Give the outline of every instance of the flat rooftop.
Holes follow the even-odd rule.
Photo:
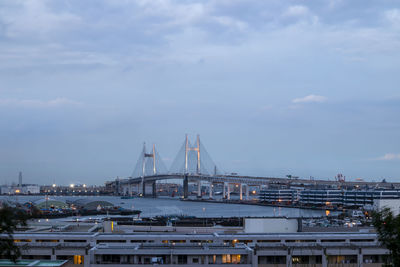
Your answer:
[[[8,260],[0,260],[0,266],[51,266],[56,267],[65,265],[68,261],[64,260],[19,260],[16,262],[15,262]]]

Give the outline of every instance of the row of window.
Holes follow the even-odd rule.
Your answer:
[[[97,264],[131,264],[135,263],[140,264],[191,264],[206,264],[206,256],[209,264],[237,264],[246,263],[247,259],[247,255],[235,254],[211,255],[200,255],[202,256],[194,255],[150,255],[143,256],[121,255],[108,255],[106,254],[102,255],[97,255],[95,260]]]
[[[306,239],[300,240],[293,240],[289,239],[287,240],[256,240],[257,243],[277,243],[281,242],[292,243],[306,242],[308,243],[313,242],[317,242],[317,240],[311,240]],[[235,239],[231,240],[223,240],[224,243],[230,243],[234,244],[239,243],[246,244],[255,242],[255,240],[240,240]],[[129,240],[97,240],[96,242],[97,244],[104,243],[125,243],[129,242]],[[161,242],[164,244],[172,244],[187,243],[187,240],[162,240]],[[202,244],[213,243],[213,240],[189,240],[189,243],[198,244]],[[375,239],[349,239],[349,242],[375,242]],[[37,239],[36,242],[45,242],[52,243],[59,242],[59,240],[51,239]],[[322,239],[321,242],[345,242],[345,239]],[[154,240],[130,240],[130,242],[133,243],[154,243]],[[64,243],[86,243],[86,240],[64,240]],[[24,242],[28,243],[33,241],[30,239],[15,239],[14,242],[17,243]]]

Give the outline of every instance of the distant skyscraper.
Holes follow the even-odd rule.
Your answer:
[[[18,186],[21,187],[22,185],[22,173],[20,170],[19,175],[19,181]]]

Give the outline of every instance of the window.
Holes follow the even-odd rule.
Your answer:
[[[126,243],[126,240],[97,240],[97,244],[102,243]]]
[[[237,264],[241,263],[241,255],[239,254],[237,255],[231,255],[231,261],[233,264]]]
[[[285,241],[289,243],[290,242],[296,243],[311,242],[316,242],[316,240],[287,240]]]
[[[364,263],[383,263],[384,261],[383,256],[381,255],[364,255],[363,258]]]
[[[73,256],[67,255],[57,255],[56,258],[58,260],[69,260],[73,259]]]
[[[145,240],[132,240],[129,242],[134,243],[144,243],[147,241]]]
[[[187,255],[178,255],[178,264],[187,264]]]
[[[259,256],[258,259],[258,263],[261,264],[286,264],[286,256]]]
[[[372,239],[351,239],[350,242],[373,242],[376,240]]]
[[[282,241],[279,240],[257,240],[258,243],[278,243]]]
[[[80,265],[84,263],[84,256],[80,255],[74,255],[74,264]]]
[[[251,243],[254,241],[252,240],[238,240],[238,243],[242,243],[246,244]]]
[[[110,255],[104,254],[106,255],[102,255],[102,262],[106,264],[109,263],[120,263],[120,256],[118,255]]]
[[[227,263],[231,263],[231,255],[229,254],[226,254],[222,255],[222,262],[223,264]]]
[[[357,255],[331,255],[329,256],[328,257],[328,263],[340,264],[351,263],[357,263]]]
[[[213,240],[190,240],[190,243],[201,243],[199,244],[208,243],[213,243]],[[228,240],[227,242],[229,242]]]

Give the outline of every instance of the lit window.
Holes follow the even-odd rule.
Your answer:
[[[74,264],[76,264],[80,265],[84,263],[84,256],[80,255],[74,255]]]

